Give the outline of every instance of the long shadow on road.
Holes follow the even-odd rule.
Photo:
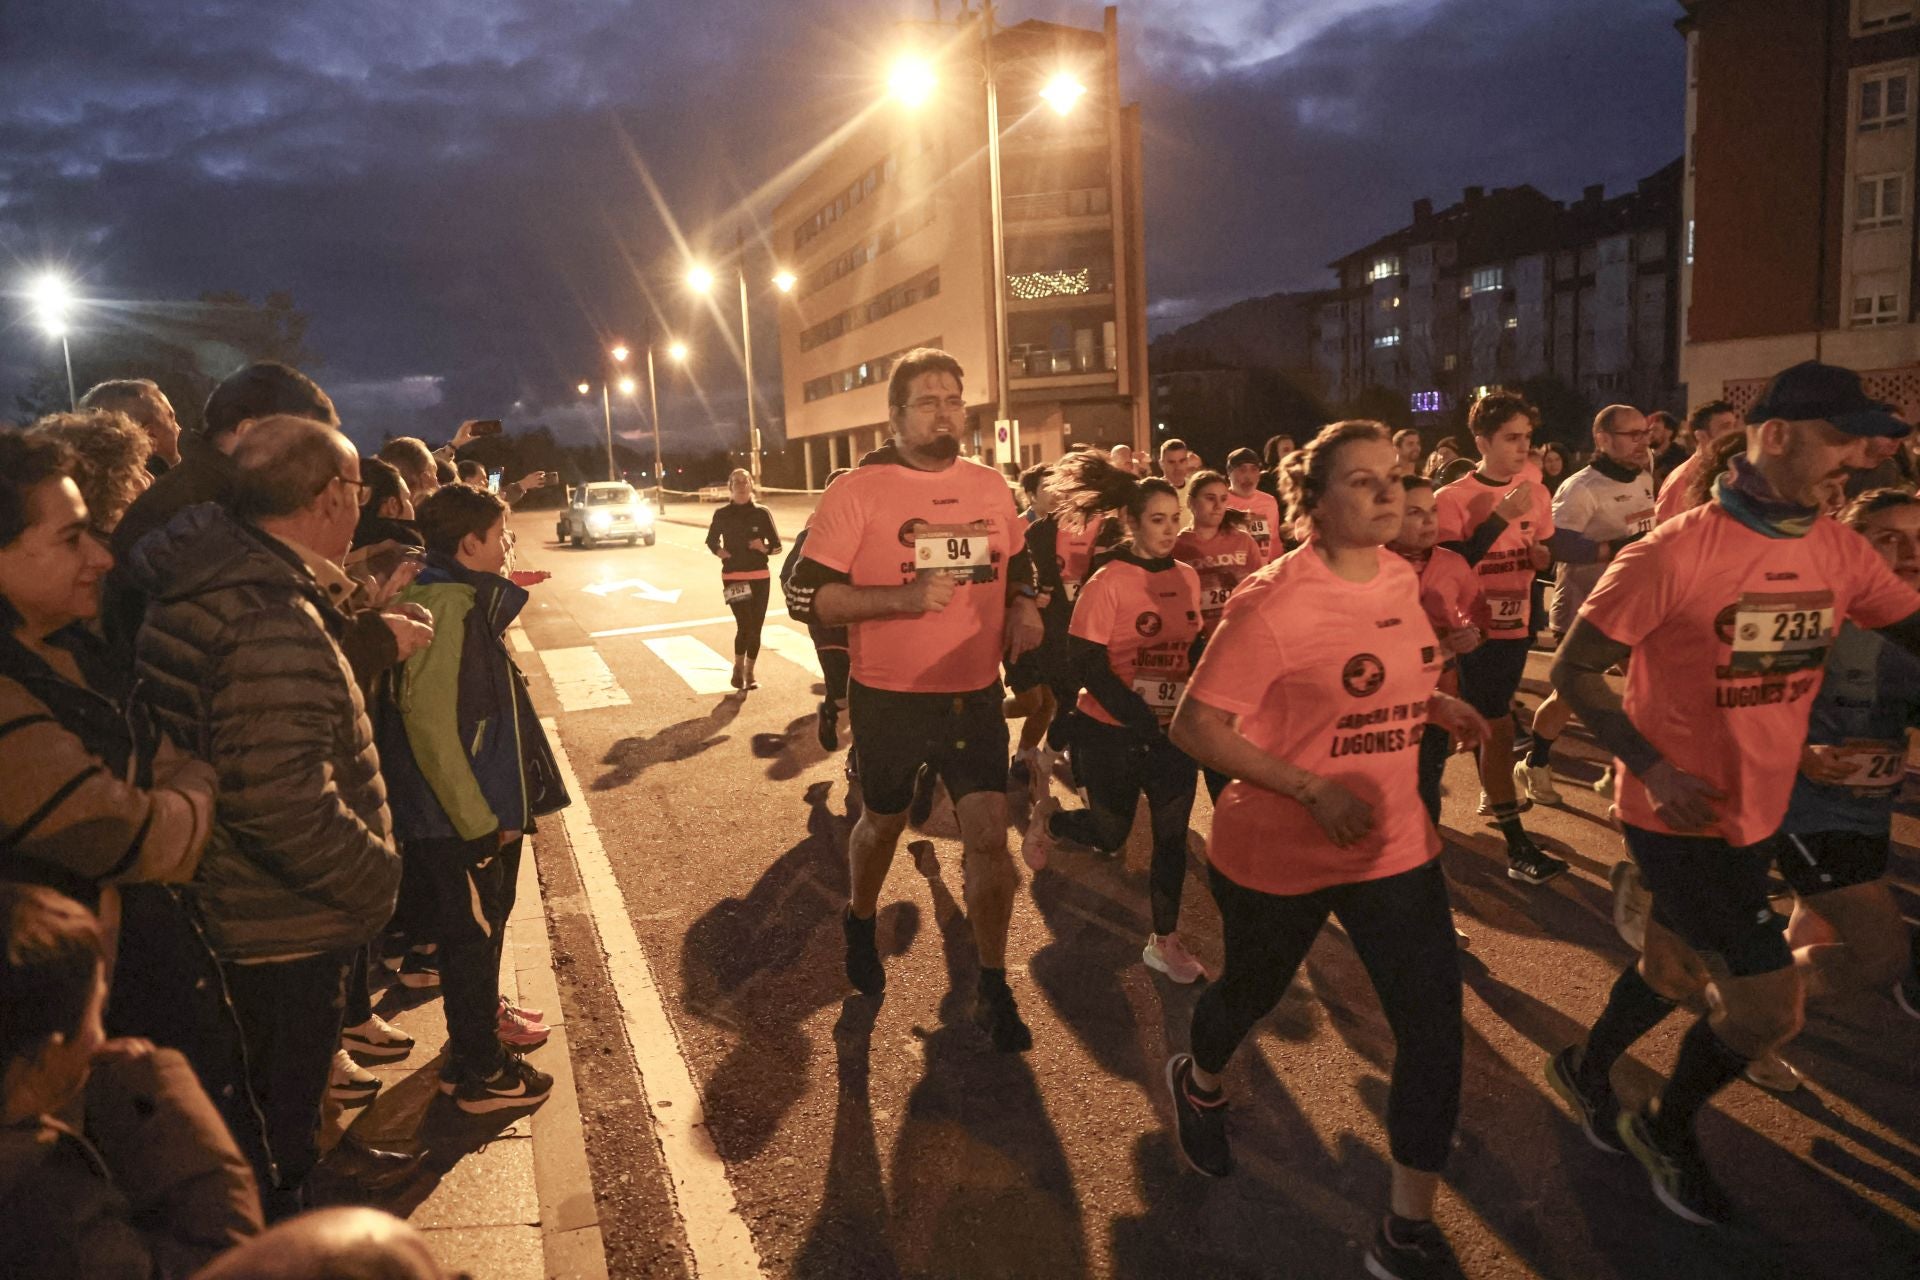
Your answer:
[[[627,785],[653,766],[689,759],[730,740],[724,730],[739,714],[743,701],[737,695],[722,699],[707,715],[677,722],[649,736],[621,738],[610,747],[602,761],[605,770],[588,785],[592,791],[605,791]]]

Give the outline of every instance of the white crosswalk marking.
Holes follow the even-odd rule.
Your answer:
[[[823,672],[810,637],[791,627],[779,624],[771,624],[764,629],[762,635],[763,647],[800,666],[817,678],[823,677]]]
[[[692,636],[678,635],[660,638],[648,638],[643,641],[646,647],[665,663],[697,694],[725,693],[732,691],[731,677],[733,666],[732,659]]]
[[[547,650],[540,655],[554,686],[556,696],[563,710],[570,712],[629,705],[630,700],[594,646],[580,646]]]

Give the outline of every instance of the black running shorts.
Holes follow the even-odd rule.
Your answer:
[[[1755,976],[1791,967],[1793,958],[1784,936],[1784,921],[1773,912],[1769,897],[1769,870],[1774,855],[1771,841],[1739,848],[1714,837],[1677,836],[1624,825],[1626,845],[1652,898],[1652,917],[1698,953],[1719,955],[1733,976]]]
[[[1000,684],[961,694],[905,693],[868,688],[855,681],[849,686],[849,713],[863,802],[875,814],[891,815],[905,812],[911,805],[916,774],[923,763],[931,766],[955,801],[978,791],[1005,792],[1009,771],[1009,730],[1003,714],[1004,693]]]
[[[1889,837],[1849,831],[1832,831],[1777,835],[1771,845],[1776,870],[1801,899],[1840,889],[1874,882],[1886,874],[1890,858]]]
[[[1532,647],[1529,639],[1485,640],[1477,649],[1458,657],[1461,698],[1489,720],[1510,715],[1511,704],[1524,676],[1527,657]]]

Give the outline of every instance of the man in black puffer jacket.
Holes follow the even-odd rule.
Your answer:
[[[345,978],[355,949],[369,941],[391,915],[400,873],[369,717],[339,641],[347,623],[337,606],[353,586],[341,568],[359,515],[359,455],[337,430],[305,419],[275,416],[256,423],[237,445],[234,515],[211,503],[185,509],[135,548],[128,569],[150,604],[135,647],[137,670],[158,721],[178,745],[213,764],[219,777],[213,832],[192,886],[208,939],[218,957],[249,1048],[249,1072],[264,1109],[272,1167],[260,1171],[269,1218],[297,1208],[299,1186],[315,1163],[318,1123],[341,1024]]]

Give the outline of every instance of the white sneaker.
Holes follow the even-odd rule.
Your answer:
[[[1751,1083],[1773,1092],[1786,1093],[1796,1090],[1802,1085],[1803,1076],[1777,1052],[1770,1052],[1749,1062],[1741,1074]]]
[[[1536,767],[1530,766],[1524,759],[1516,763],[1513,769],[1517,798],[1550,805],[1560,804],[1563,799],[1553,783],[1550,766]]]
[[[330,1099],[344,1106],[359,1106],[369,1104],[381,1088],[381,1080],[352,1060],[345,1049],[338,1049],[335,1054],[329,1076],[328,1091]]]
[[[413,1038],[375,1013],[364,1023],[344,1028],[342,1035],[342,1049],[375,1059],[392,1059],[404,1057],[411,1051],[415,1042]]]
[[[1593,785],[1593,791],[1603,798],[1610,800],[1614,798],[1615,792],[1615,783],[1613,767],[1609,765],[1598,780]]]
[[[1484,789],[1479,792],[1478,802],[1475,809],[1476,815],[1483,817],[1492,817],[1492,806]],[[1528,798],[1525,787],[1517,785],[1516,798],[1516,812],[1525,813],[1531,809],[1532,801]],[[1516,766],[1517,769],[1524,766]]]
[[[1613,893],[1613,921],[1619,936],[1637,951],[1644,951],[1647,922],[1651,912],[1651,894],[1644,886],[1638,867],[1631,860],[1622,858],[1610,869],[1609,878]]]
[[[1150,935],[1143,949],[1142,958],[1145,965],[1162,973],[1176,983],[1187,984],[1210,976],[1205,968],[1186,948],[1176,932],[1164,936]]]
[[[1022,837],[1021,850],[1023,859],[1032,871],[1038,872],[1047,865],[1053,846],[1053,839],[1048,828],[1048,818],[1061,807],[1057,800],[1048,795],[1033,807],[1029,823]]]
[[[1492,812],[1489,797],[1483,788],[1479,793],[1478,801],[1475,810],[1476,816],[1490,817]]]

